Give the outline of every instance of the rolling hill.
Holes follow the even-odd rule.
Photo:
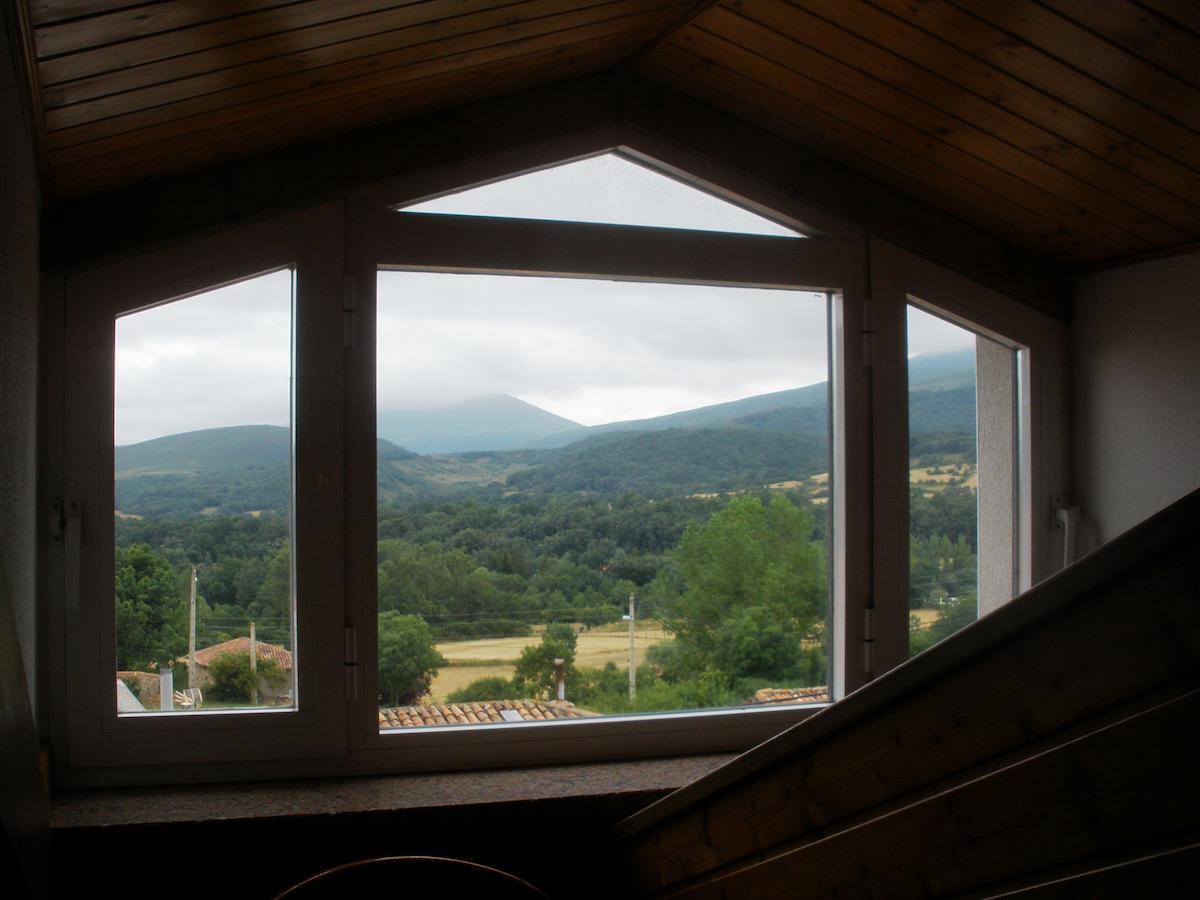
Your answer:
[[[492,395],[439,410],[384,414],[399,430],[411,430],[424,422],[437,433],[416,442],[424,446],[498,445],[422,455],[383,437],[378,440],[378,482],[381,501],[444,497],[480,489],[490,494],[592,492],[615,495],[632,490],[651,497],[721,490],[804,478],[828,469],[827,387],[819,384],[647,419],[585,428],[512,397]],[[283,427],[256,425],[203,430],[160,438],[116,449],[116,489],[118,509],[127,514],[158,516],[287,511],[289,432]],[[974,442],[975,411],[973,355],[960,353],[914,358],[910,364],[910,441],[914,455],[930,461],[971,452]],[[537,446],[511,449],[523,443]]]

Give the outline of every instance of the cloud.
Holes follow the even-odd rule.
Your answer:
[[[508,393],[585,424],[651,416],[826,379],[825,296],[798,292],[523,277],[386,272],[380,275],[378,298],[378,403],[383,409],[434,406],[485,393]]]

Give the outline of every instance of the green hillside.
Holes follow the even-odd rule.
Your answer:
[[[517,493],[544,495],[584,493],[613,496],[633,491],[649,498],[725,491],[805,478],[828,470],[827,387],[822,383],[636,422],[623,422],[542,436],[551,446],[538,449],[509,449],[421,455],[382,438],[378,444],[379,501],[386,503],[419,499],[442,500],[466,495],[501,496]],[[275,426],[240,426],[174,435],[116,449],[117,508],[124,514],[150,517],[242,514],[259,511],[287,512],[289,431]],[[960,461],[973,455],[975,438],[974,370],[968,353],[915,358],[911,361],[910,442],[911,453],[925,465]],[[566,421],[511,398],[481,398],[492,412],[517,404],[523,422],[554,428]],[[498,420],[486,419],[473,425],[456,414],[443,418],[465,432],[485,425],[498,434]]]

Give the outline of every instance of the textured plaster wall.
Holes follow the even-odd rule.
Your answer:
[[[10,602],[24,666],[32,689],[36,643],[35,611],[36,441],[37,327],[39,284],[38,251],[39,216],[37,183],[28,123],[20,101],[17,73],[8,34],[0,33],[0,574]]]
[[[1200,253],[1084,276],[1076,282],[1076,319],[1072,326],[1071,350],[1073,418],[1074,501],[1081,506],[1080,552],[1111,539],[1200,485]]]

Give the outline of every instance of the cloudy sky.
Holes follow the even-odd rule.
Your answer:
[[[585,425],[652,416],[826,380],[826,298],[809,293],[559,279],[387,272],[379,275],[378,394],[381,409],[437,406],[485,393],[506,393]],[[288,424],[289,415],[291,273],[278,272],[121,318],[117,324],[116,443],[125,444],[173,433],[234,424]],[[782,227],[625,162],[603,158],[565,166],[420,205],[423,211],[568,218],[789,235]],[[910,320],[910,353],[935,352],[972,345],[969,334],[930,316]]]

